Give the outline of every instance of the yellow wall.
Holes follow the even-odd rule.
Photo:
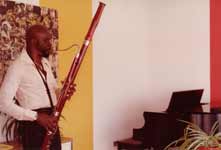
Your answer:
[[[63,112],[63,116],[65,117],[65,120],[62,119],[59,123],[64,136],[72,137],[74,142],[74,150],[93,150],[93,144],[92,111],[92,56],[91,47],[89,47],[85,58],[78,74],[76,82],[77,86],[77,90],[76,94],[72,97],[71,101],[67,103]],[[78,44],[81,46],[86,33],[90,24],[92,16],[92,7],[91,0],[44,0],[40,0],[40,5],[45,7],[54,8],[58,10],[59,20],[59,48],[61,49],[70,46],[73,42]],[[75,51],[73,50],[66,52],[59,52],[59,80],[63,80],[68,72]]]

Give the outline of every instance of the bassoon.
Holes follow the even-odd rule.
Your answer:
[[[60,94],[58,98],[58,102],[52,114],[55,117],[59,120],[60,116],[65,104],[68,99],[68,91],[71,85],[73,85],[74,82],[81,64],[86,53],[88,47],[91,41],[96,28],[98,24],[104,8],[105,6],[105,4],[101,2],[100,2],[94,17],[92,21],[90,26],[83,43],[80,50],[74,58],[67,76],[64,81],[63,86],[61,90]],[[42,146],[42,150],[49,150],[50,148],[51,141],[55,133],[55,132],[50,131],[48,130],[44,139]]]

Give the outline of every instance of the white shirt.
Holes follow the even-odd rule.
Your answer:
[[[28,120],[32,121],[36,119],[37,112],[31,110],[42,108],[50,107],[50,103],[48,95],[44,84],[41,77],[34,64],[32,60],[24,49],[20,56],[12,63],[8,69],[3,81],[2,85],[0,88],[0,111],[1,111],[19,120]],[[42,64],[47,74],[47,83],[49,87],[53,102],[55,106],[57,103],[56,94],[55,92],[57,88],[57,84],[52,73],[50,64],[44,57],[42,60]],[[16,105],[12,99],[15,95],[20,105],[20,106]]]

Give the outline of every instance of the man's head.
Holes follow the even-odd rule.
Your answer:
[[[50,53],[51,49],[51,35],[46,27],[45,27],[41,25],[33,25],[28,29],[26,33],[27,51],[31,52],[36,53],[42,57],[48,57]]]

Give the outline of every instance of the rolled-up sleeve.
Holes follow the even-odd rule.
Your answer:
[[[22,65],[15,61],[8,69],[1,86],[0,89],[0,111],[7,114],[8,115],[13,117],[18,120],[27,120],[31,121],[36,120],[36,116],[37,112],[27,109],[21,107],[14,102],[13,99],[19,86],[22,76],[22,75],[24,72],[23,68],[21,67]]]

